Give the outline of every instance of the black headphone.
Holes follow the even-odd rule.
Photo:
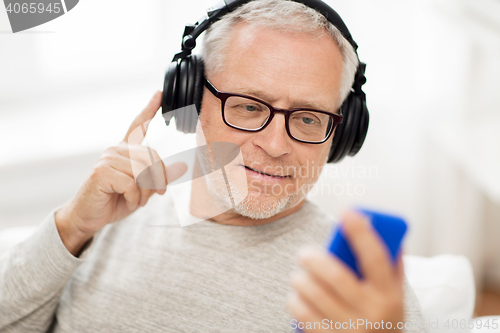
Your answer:
[[[184,30],[182,44],[182,51],[175,55],[165,75],[162,103],[162,113],[167,125],[175,115],[177,129],[185,133],[194,133],[196,129],[196,114],[192,111],[199,113],[201,109],[201,104],[204,88],[203,80],[204,76],[204,68],[202,59],[190,54],[196,45],[196,38],[214,22],[218,20],[227,13],[252,0],[224,0],[214,7],[208,8],[206,16],[193,25],[187,25]],[[366,82],[365,73],[366,64],[360,62],[356,72],[354,82],[350,94],[341,106],[341,112],[344,121],[338,125],[333,138],[328,160],[329,163],[338,162],[346,156],[354,156],[360,149],[365,139],[368,130],[369,114],[366,105],[366,96],[362,89],[362,85]],[[321,13],[340,31],[343,36],[353,47],[357,55],[357,46],[345,24],[340,17],[330,6],[319,0],[292,0],[296,2],[301,3]]]

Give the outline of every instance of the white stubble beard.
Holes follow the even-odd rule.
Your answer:
[[[306,181],[301,187],[291,194],[286,194],[276,200],[266,200],[265,198],[270,196],[259,191],[245,191],[236,186],[230,181],[228,185],[221,172],[211,172],[205,168],[211,169],[211,162],[209,156],[200,156],[200,153],[198,157],[205,175],[206,187],[210,198],[215,200],[214,204],[221,207],[227,211],[231,211],[246,217],[253,219],[266,219],[294,207],[302,201],[318,179],[319,174],[315,177]],[[198,123],[197,130],[197,139],[198,147],[207,144],[200,123]],[[231,168],[225,168],[227,173],[231,173]],[[233,165],[233,167],[242,167]]]
[[[230,182],[228,187],[221,173],[209,173],[205,178],[208,190],[210,194],[217,202],[225,208],[243,216],[253,219],[266,219],[285,211],[299,204],[306,196],[309,191],[318,179],[310,179],[297,190],[293,193],[284,195],[276,200],[272,196],[256,191],[248,191],[245,197],[244,191]],[[229,187],[229,194],[227,189]]]

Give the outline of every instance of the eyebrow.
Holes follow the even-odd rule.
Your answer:
[[[300,101],[294,101],[293,105],[297,105],[289,109],[304,108],[308,108],[316,110],[321,111],[327,112],[335,114],[339,114],[339,110],[337,109],[333,111],[326,107],[322,105],[317,104],[313,102],[305,101],[306,100]],[[272,105],[271,101],[274,99],[270,97],[270,95],[263,91],[258,89],[243,89],[238,91],[234,91],[234,93],[251,96],[262,100]]]

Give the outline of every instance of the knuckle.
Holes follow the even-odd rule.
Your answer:
[[[372,253],[371,251],[371,256],[370,260],[371,264],[375,267],[382,267],[387,265],[387,262],[388,260],[386,255],[382,249],[381,249],[378,251],[374,249]]]
[[[111,161],[114,156],[118,153],[118,149],[114,146],[112,147],[110,147],[105,150],[100,157],[99,161]]]
[[[122,148],[130,151],[134,151],[141,150],[141,149],[143,146],[137,144],[129,143],[125,143],[127,144],[122,147]]]
[[[300,292],[305,293],[312,299],[318,300],[323,298],[324,294],[323,292],[313,277],[308,274],[302,274],[294,277],[294,285]]]
[[[105,149],[105,150],[102,155],[102,156],[106,156],[111,155],[115,153],[116,153],[117,149],[117,147],[116,146],[112,146]]]
[[[111,164],[113,159],[113,155],[109,154],[108,154],[101,156],[101,159],[100,159],[103,164],[109,165]]]
[[[125,185],[125,192],[132,192],[136,190],[137,188],[137,186],[135,182],[130,179],[129,180]]]
[[[116,162],[117,156],[118,155],[114,152],[112,153],[107,153],[102,155],[99,161],[104,164],[105,164],[108,166],[112,165],[115,160]]]
[[[310,290],[309,294],[311,298],[317,301],[321,300],[324,298],[324,294],[320,288],[316,285],[314,285],[314,287]]]
[[[107,176],[109,171],[109,166],[102,160],[100,160],[95,166],[93,170],[91,175],[91,179],[99,179]]]
[[[116,147],[116,149],[129,149],[130,144],[127,142],[123,141],[119,143]]]
[[[139,161],[142,160],[147,153],[147,147],[135,144],[134,145],[130,144],[126,149],[129,154],[131,159]]]
[[[347,277],[344,272],[343,273],[341,269],[332,269],[329,275],[329,279],[336,284],[339,284],[344,285],[347,281]]]

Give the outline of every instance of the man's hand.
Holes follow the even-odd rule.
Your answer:
[[[124,139],[117,146],[108,148],[101,156],[99,160],[73,199],[55,214],[55,222],[62,240],[67,249],[74,255],[78,253],[83,245],[98,231],[103,228],[106,224],[123,219],[140,207],[144,206],[155,192],[163,195],[166,191],[167,176],[171,182],[184,174],[188,167],[183,163],[177,163],[166,169],[161,161],[161,168],[150,168],[151,177],[156,185],[161,180],[162,186],[155,189],[140,188],[136,183],[134,176],[133,167],[142,170],[161,160],[157,152],[140,144],[146,133],[149,122],[154,116],[161,104],[161,92],[157,92],[153,97],[146,108],[138,115],[131,125]],[[129,137],[139,127],[143,134],[132,143]],[[152,155],[155,161],[150,161]]]
[[[402,260],[400,256],[396,265],[391,265],[390,256],[382,241],[365,218],[357,213],[351,212],[345,214],[343,228],[346,237],[358,261],[364,280],[358,279],[354,272],[336,257],[321,249],[304,249],[299,254],[299,259],[302,265],[306,269],[306,273],[294,275],[291,282],[294,292],[290,298],[288,304],[292,314],[297,321],[302,323],[299,328],[306,332],[325,332],[336,331],[335,326],[347,322],[364,323],[358,326],[341,327],[342,331],[365,332],[378,332],[385,331],[382,327],[391,332],[398,332],[397,323],[403,321],[403,284],[404,276]],[[306,325],[309,321],[314,326],[314,322],[326,324],[309,330]],[[366,326],[367,321],[377,326],[370,330],[370,325]]]

